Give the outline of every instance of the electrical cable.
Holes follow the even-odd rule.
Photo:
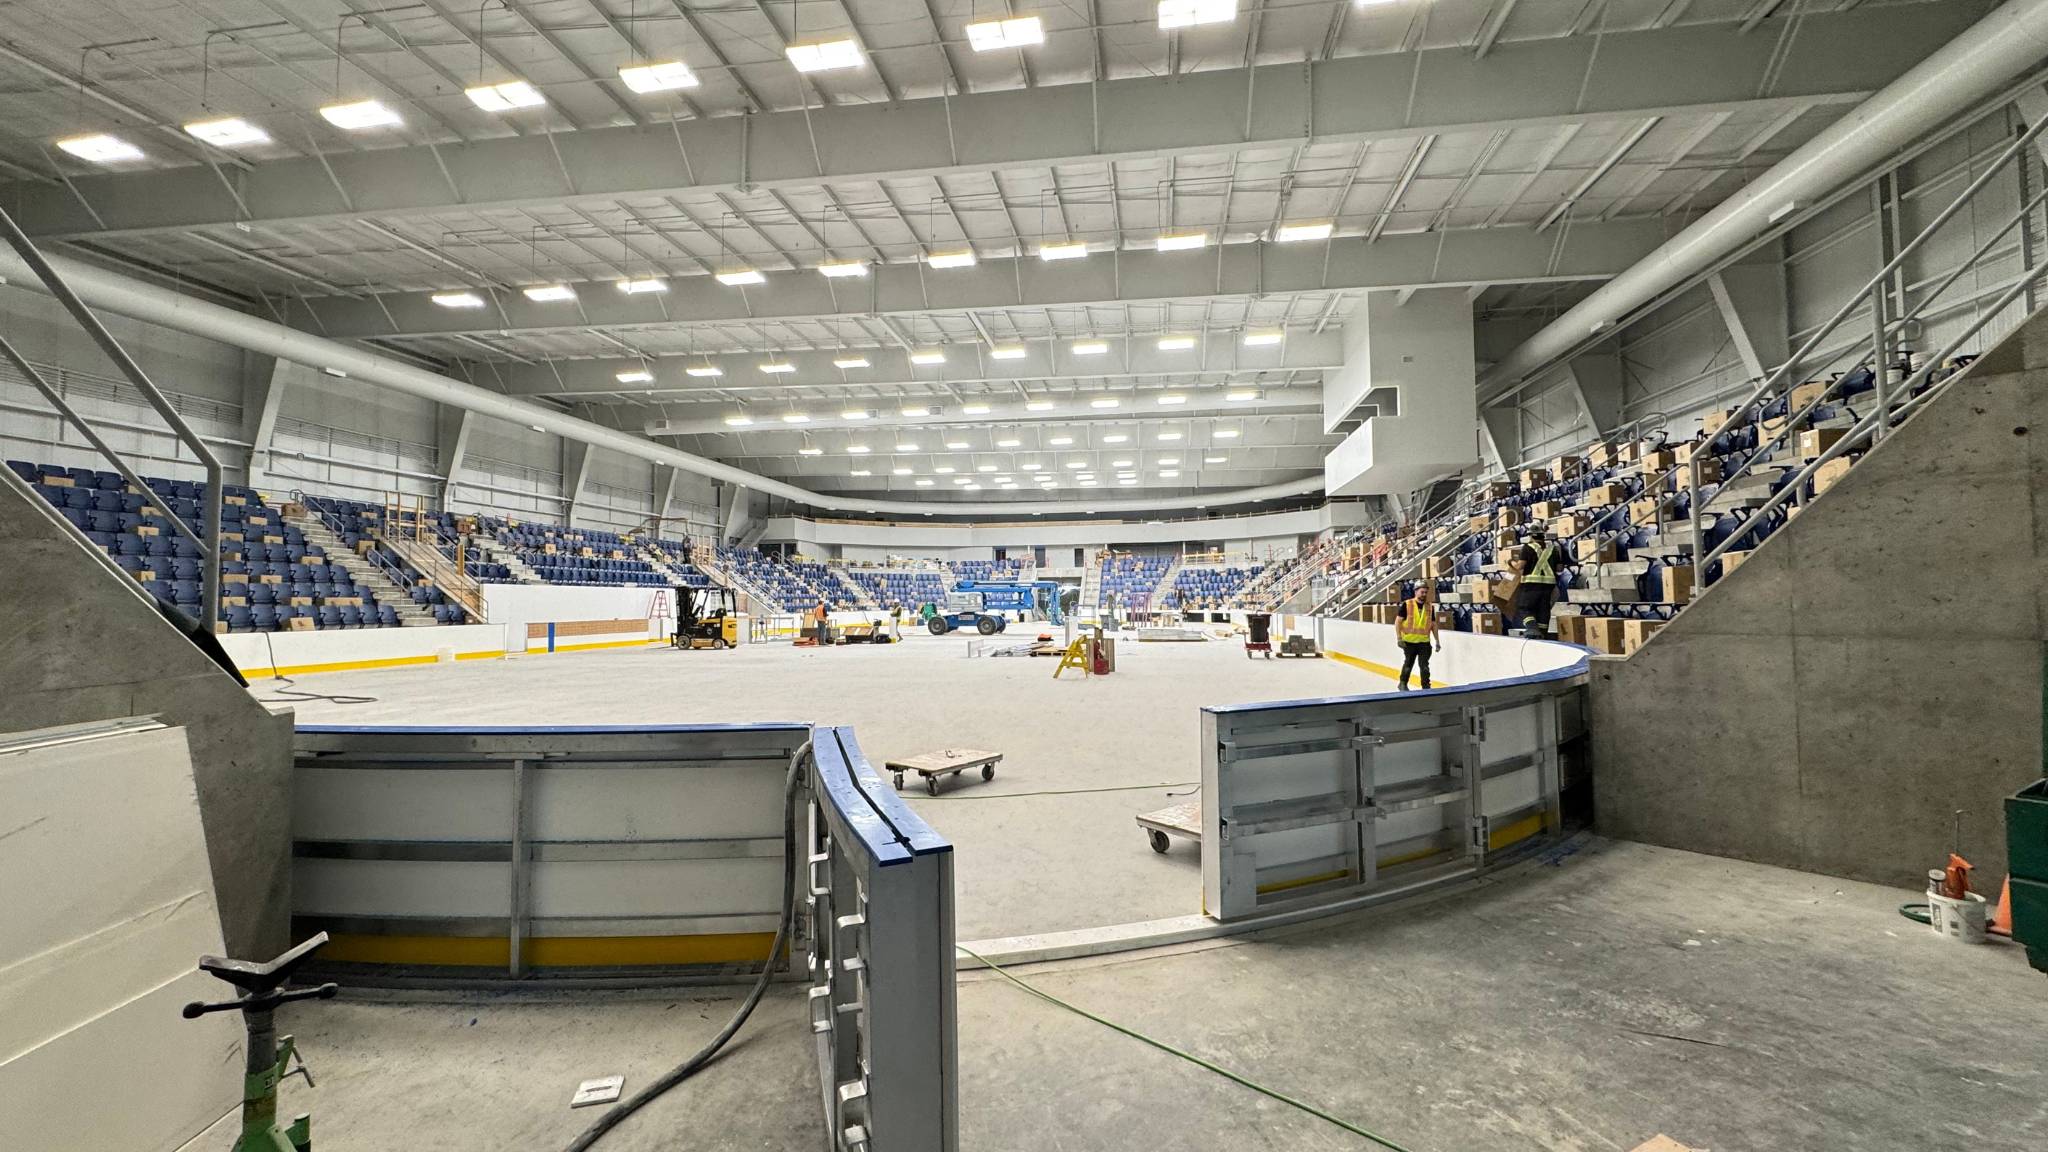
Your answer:
[[[568,1146],[564,1152],[585,1152],[624,1119],[694,1075],[712,1060],[745,1023],[764,994],[773,977],[776,958],[781,955],[792,928],[796,857],[796,822],[795,801],[805,762],[812,757],[812,744],[807,740],[792,756],[784,788],[783,862],[782,893],[777,929],[761,974],[732,1018],[707,1045],[638,1092],[607,1110]]]
[[[1021,989],[1056,1006],[1209,1071],[1242,1086],[1297,1109],[1394,1152],[1411,1152],[1407,1148],[1375,1133],[1169,1044],[1080,1008],[1034,986],[1013,975],[1000,966],[956,942],[955,948]]]
[[[271,679],[284,685],[285,689],[274,691],[272,695],[258,698],[259,702],[274,703],[288,703],[319,700],[341,705],[352,705],[378,702],[380,697],[361,695],[333,694],[322,694],[294,688],[295,680],[278,673],[273,641],[269,633],[263,633],[272,673]]]

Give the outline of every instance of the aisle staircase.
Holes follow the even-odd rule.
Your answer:
[[[465,563],[442,553],[444,546],[460,554],[460,542],[442,535],[431,525],[421,527],[422,534],[417,536],[402,530],[390,531],[388,526],[379,533],[380,543],[416,571],[440,588],[446,598],[463,609],[472,622],[484,622],[486,618],[481,584],[468,573]]]
[[[1100,605],[1102,590],[1102,564],[1098,559],[1083,566],[1079,600],[1076,609],[1076,617],[1084,619],[1100,619]]]
[[[437,626],[430,609],[411,600],[411,588],[402,586],[382,567],[350,549],[318,516],[309,511],[283,516],[285,522],[299,529],[309,544],[318,546],[326,556],[328,563],[345,571],[354,583],[368,587],[380,605],[391,605],[403,627]]]
[[[1169,607],[1168,596],[1173,593],[1178,576],[1182,570],[1184,557],[1177,553],[1149,594],[1147,604],[1149,610],[1156,613]],[[1173,604],[1177,607],[1177,596]]]
[[[844,590],[858,609],[876,609],[880,607],[872,592],[851,578],[845,569],[837,565],[827,565],[827,570],[832,576],[840,588]]]
[[[512,575],[514,582],[522,584],[542,584],[547,583],[520,556],[516,550],[506,546],[494,539],[483,536],[473,537],[472,542],[489,561],[506,567]]]
[[[685,583],[683,576],[669,561],[666,555],[637,539],[629,539],[635,558],[647,564],[664,577],[671,586]]]

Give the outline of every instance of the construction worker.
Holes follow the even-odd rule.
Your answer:
[[[1548,540],[1545,527],[1540,524],[1533,526],[1515,558],[1515,568],[1520,578],[1516,601],[1525,636],[1533,637],[1548,633],[1551,608],[1556,597],[1561,551],[1556,543]]]
[[[829,611],[825,602],[821,599],[817,604],[813,612],[818,646],[825,646],[829,644]]]
[[[1430,658],[1433,650],[1440,651],[1441,643],[1434,611],[1434,588],[1430,581],[1416,583],[1414,593],[1400,603],[1397,618],[1397,638],[1403,653],[1398,689],[1405,691],[1410,689],[1409,679],[1412,668],[1419,664],[1421,686],[1425,691],[1431,688]]]

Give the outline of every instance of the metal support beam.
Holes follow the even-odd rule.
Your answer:
[[[729,484],[720,487],[722,542],[729,545],[739,540],[750,523],[750,490],[745,486]]]
[[[388,217],[563,203],[562,167],[573,173],[572,201],[654,197],[688,189],[707,192],[919,173],[927,174],[1294,147],[1302,143],[1414,138],[1451,129],[1641,120],[1735,109],[1752,117],[1806,104],[1852,105],[1870,93],[1870,78],[1901,74],[1985,11],[1977,0],[1808,15],[1772,98],[1755,97],[1772,62],[1731,26],[1718,24],[1528,41],[1481,61],[1461,46],[1235,69],[975,93],[880,104],[831,104],[800,110],[477,141],[436,155],[423,145],[327,157],[343,185],[377,191],[377,212]],[[4,193],[33,235],[197,229],[234,220],[212,172],[202,168],[78,176],[79,193],[106,218],[102,226],[65,191],[31,183]],[[350,217],[319,157],[256,163],[240,185],[254,223]]]
[[[1482,407],[1480,411],[1483,437],[1498,470],[1507,471],[1520,462],[1522,451],[1521,410],[1519,405],[1509,404],[1504,406]]]
[[[243,436],[249,443],[248,457],[245,469],[246,485],[259,489],[267,486],[275,426],[289,378],[296,367],[284,360],[272,360],[268,373],[246,377],[243,389]]]
[[[835,293],[830,280],[811,270],[767,271],[765,284],[742,291],[721,285],[711,276],[672,277],[668,292],[627,295],[606,282],[583,282],[577,303],[548,305],[509,295],[500,297],[501,311],[436,307],[427,292],[384,293],[369,299],[319,298],[306,300],[305,328],[336,339],[405,339],[411,337],[576,334],[595,328],[621,331],[649,326],[671,331],[680,323],[797,321],[1010,308],[1047,308],[1164,301],[1201,296],[1267,296],[1287,293],[1605,279],[1624,271],[1664,241],[1662,222],[1648,219],[1579,224],[1562,241],[1526,228],[1499,228],[1333,240],[1327,245],[1241,243],[1195,252],[1123,251],[1050,264],[1032,257],[983,259],[973,268],[934,271],[916,263],[873,267],[868,291]]]
[[[563,439],[562,444],[562,484],[566,523],[574,526],[581,511],[587,490],[592,446],[579,440]]]
[[[672,466],[656,464],[652,469],[652,481],[650,491],[650,505],[655,516],[665,519],[672,516],[677,500],[681,470]],[[672,535],[670,530],[658,527],[655,532],[656,537]],[[672,533],[678,536],[683,533]]]

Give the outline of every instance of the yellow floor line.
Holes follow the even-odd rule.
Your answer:
[[[1381,664],[1330,650],[1325,650],[1328,657],[1398,682],[1399,678],[1399,668]],[[1455,682],[1449,681],[1441,677],[1433,676],[1432,687],[1446,687],[1455,686]]]

